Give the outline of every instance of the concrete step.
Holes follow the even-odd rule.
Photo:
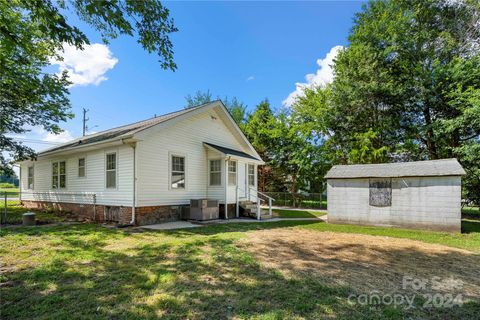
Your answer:
[[[261,220],[265,220],[272,219],[273,217],[272,215],[264,214],[261,215]]]

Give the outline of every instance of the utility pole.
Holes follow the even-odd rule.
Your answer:
[[[83,108],[83,136],[87,135],[86,134],[87,126],[86,124],[89,119],[89,118],[86,117],[86,115],[89,110],[90,109],[87,109]]]

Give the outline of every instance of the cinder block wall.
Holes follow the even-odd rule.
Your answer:
[[[369,205],[369,179],[329,179],[327,187],[328,197],[328,221],[334,223],[344,223],[374,225],[382,225],[456,232],[460,232],[461,226],[461,177],[422,177],[392,178],[392,204],[388,207],[375,207]]]

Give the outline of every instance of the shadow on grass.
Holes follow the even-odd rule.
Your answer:
[[[462,233],[480,233],[480,220],[472,220],[462,219],[461,225]]]
[[[228,238],[228,232],[287,227],[311,222],[298,221],[265,224],[243,223],[194,229],[163,232],[152,232],[130,235],[124,231],[108,229],[93,225],[76,225],[52,228],[20,229],[7,233],[15,240],[15,236],[41,236],[36,240],[48,242],[36,254],[48,253],[40,264],[2,272],[2,319],[56,318],[146,319],[214,319],[255,317],[273,319],[302,317],[315,319],[329,317],[342,319],[403,318],[407,316],[430,318],[444,317],[445,310],[429,310],[417,309],[410,311],[383,305],[365,306],[347,301],[351,290],[343,286],[328,284],[320,277],[312,276],[286,277],[275,270],[264,267],[251,255],[242,249],[235,240]],[[471,303],[447,311],[448,316],[466,319],[479,313],[479,303]],[[391,252],[407,259],[416,251]],[[121,245],[127,240],[135,242],[126,250]],[[439,264],[446,257],[439,255],[432,258]],[[59,246],[53,247],[48,241],[53,241]],[[460,253],[455,259],[463,259]],[[351,260],[352,267],[358,263]],[[112,243],[120,247],[112,248]],[[337,269],[338,275],[344,271]],[[309,257],[315,260],[322,257]]]
[[[317,218],[318,216],[312,213],[307,210],[298,210],[278,209],[274,209],[273,211],[273,215],[280,218]]]

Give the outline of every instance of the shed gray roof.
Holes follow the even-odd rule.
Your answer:
[[[399,177],[437,176],[458,176],[466,174],[459,162],[455,159],[442,159],[440,160],[419,161],[411,162],[380,164],[350,165],[337,165],[332,167],[324,177],[328,179],[361,178],[376,178]]]
[[[131,134],[158,124],[194,110],[204,107],[216,102],[218,101],[212,101],[212,102],[190,108],[169,113],[145,120],[117,127],[82,137],[76,139],[43,151],[39,153],[40,155],[52,152],[67,150],[71,148],[77,147],[99,142],[110,140],[116,138],[120,139]]]

